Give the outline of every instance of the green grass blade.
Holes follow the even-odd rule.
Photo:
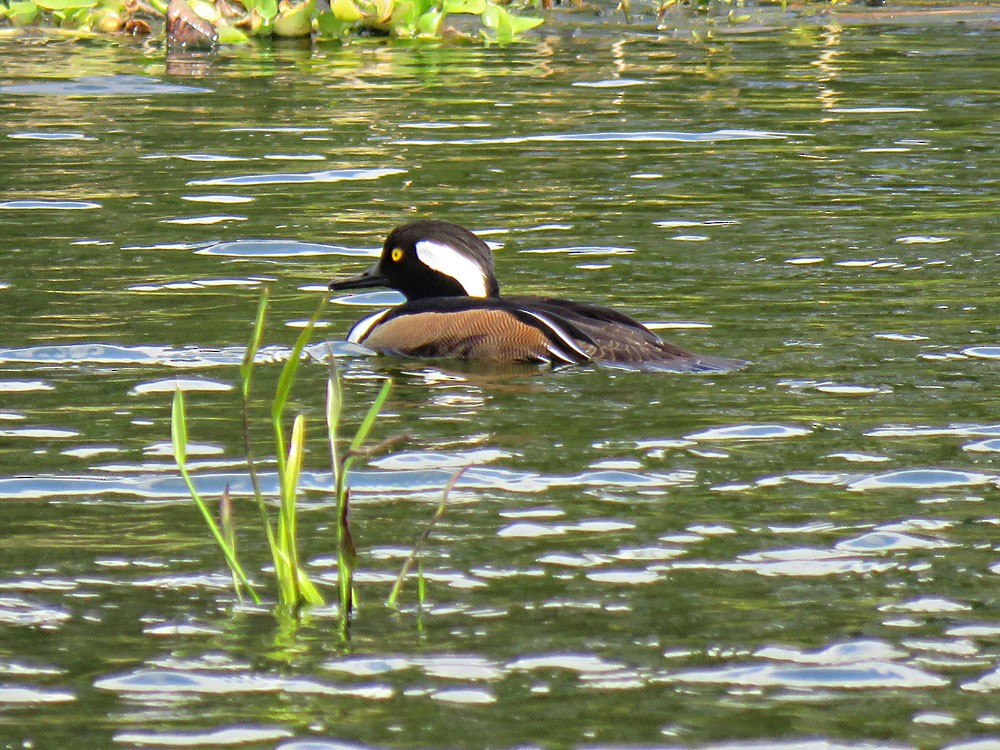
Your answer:
[[[327,434],[331,463],[331,470],[337,507],[337,576],[341,626],[344,631],[348,628],[353,607],[353,574],[356,557],[349,525],[349,491],[345,483],[346,463],[342,465],[337,446],[339,422],[342,414],[342,392],[334,354],[332,348],[328,343],[328,367],[326,412]]]
[[[418,606],[423,607],[426,601],[426,579],[423,570],[423,561],[420,557],[417,562],[417,573],[418,595]]]
[[[211,533],[221,550],[232,573],[246,588],[254,602],[259,604],[261,600],[237,560],[234,548],[228,543],[204,500],[200,495],[186,466],[187,432],[183,392],[178,387],[175,391],[171,414],[171,438],[176,463],[191,496],[202,515]]]
[[[353,575],[357,558],[349,523],[350,493],[342,478],[346,471],[341,470],[341,479],[337,485],[338,522],[337,527],[337,575],[342,626],[347,626],[353,609]]]
[[[243,397],[248,400],[254,361],[262,343],[270,292],[270,286],[264,285],[261,290],[253,331],[240,366],[240,372]]]
[[[219,523],[221,532],[223,537],[235,556],[237,556],[236,538],[233,511],[233,505],[230,493],[230,488],[228,484],[224,488],[219,504]],[[236,575],[231,571],[234,588],[238,597],[242,602],[242,584]]]
[[[283,464],[286,452],[285,441],[281,421],[301,358],[302,352],[311,338],[315,325],[325,306],[326,300],[325,295],[306,325],[301,332],[296,341],[279,377],[274,400],[272,406],[272,419],[278,451],[279,473],[283,470]]]
[[[327,346],[328,360],[327,395],[326,404],[326,416],[327,432],[334,483],[336,485],[338,471],[340,466],[337,447],[338,429],[342,411],[342,394],[339,375],[332,347],[328,342]]]
[[[435,512],[413,546],[399,573],[386,602],[387,607],[398,609],[398,598],[407,575],[415,560],[418,566],[418,600],[423,605],[426,591],[420,555],[434,525],[438,522],[445,512],[449,495],[461,477],[470,466],[466,465],[459,469],[449,480],[443,490],[441,498]]]
[[[281,562],[278,558],[277,544],[268,509],[264,500],[254,457],[250,432],[250,396],[254,362],[262,341],[269,301],[270,287],[265,285],[261,290],[253,332],[249,341],[240,367],[242,406],[242,427],[245,457],[257,508],[276,570],[280,570]]]
[[[325,599],[316,587],[309,577],[305,569],[300,566],[298,569],[298,587],[303,603],[310,605],[321,606],[325,604]]]
[[[331,447],[331,455],[335,460],[334,466],[335,491],[338,508],[338,579],[340,594],[341,616],[342,625],[346,628],[353,608],[353,574],[356,558],[356,552],[350,531],[349,520],[349,490],[347,484],[347,479],[350,466],[366,440],[391,390],[392,381],[387,379],[373,402],[352,441],[348,452],[341,461],[336,461],[336,446]],[[335,409],[328,404],[328,413]]]
[[[297,415],[294,421],[288,455],[280,478],[279,545],[289,565],[279,581],[281,599],[286,605],[297,606],[301,599],[299,586],[297,536],[296,501],[304,451],[304,434],[305,420],[303,415]]]
[[[287,567],[284,571],[285,577],[281,584],[283,588],[284,602],[295,608],[303,603],[308,604],[321,605],[325,603],[323,597],[309,578],[299,559],[297,525],[297,501],[299,493],[299,486],[305,451],[305,418],[298,414],[293,424],[289,453],[281,480],[281,506],[280,513],[281,525],[280,542]]]
[[[367,438],[380,412],[382,407],[387,399],[392,386],[392,379],[385,380],[379,393],[369,409],[356,434],[350,445],[350,450],[353,452],[359,451]]]
[[[172,447],[175,459],[178,464],[186,464],[186,451],[188,439],[183,392],[178,386],[175,390],[172,404],[171,419],[171,431]]]

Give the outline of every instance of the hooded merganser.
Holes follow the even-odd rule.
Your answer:
[[[592,304],[529,296],[500,297],[490,246],[461,226],[442,221],[422,220],[398,226],[387,236],[379,262],[358,276],[330,282],[329,289],[335,291],[386,286],[404,294],[406,302],[362,319],[351,328],[346,340],[379,352],[413,357],[446,357],[499,362],[520,362],[560,365],[592,361],[679,372],[720,372],[744,366],[743,361],[696,355],[664,341],[637,321],[613,310]]]

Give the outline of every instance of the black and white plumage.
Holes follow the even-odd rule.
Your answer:
[[[330,289],[336,291],[380,286],[396,289],[407,298],[404,303],[361,319],[350,330],[346,340],[383,353],[415,357],[446,357],[501,362],[523,362],[559,365],[592,361],[679,372],[721,372],[744,366],[742,361],[697,355],[667,342],[630,317],[598,305],[532,296],[501,297],[494,273],[492,251],[479,237],[457,225],[443,221],[423,220],[397,226],[387,237],[379,261],[359,276],[331,282]]]

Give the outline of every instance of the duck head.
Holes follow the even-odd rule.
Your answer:
[[[493,257],[489,246],[473,233],[458,225],[437,220],[422,220],[401,225],[392,230],[385,241],[379,261],[360,275],[331,282],[329,286],[331,292],[376,287],[387,287],[399,291],[409,300],[425,298],[462,296],[484,298],[499,296],[499,286],[494,274]]]

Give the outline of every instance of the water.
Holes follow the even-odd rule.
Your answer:
[[[0,345],[0,733],[4,746],[537,747],[967,747],[1000,737],[996,528],[998,389],[996,32],[987,25],[769,29],[693,43],[679,35],[587,25],[584,19],[553,24],[540,40],[506,49],[397,44],[231,51],[183,67],[144,47],[0,41],[0,180],[2,341]],[[188,391],[192,458],[205,489],[245,495],[235,381],[261,282],[274,279],[274,308],[257,374],[264,393],[329,278],[361,270],[394,224],[418,215],[462,222],[495,244],[503,289],[612,303],[696,352],[753,360],[746,371],[702,378],[584,367],[553,371],[369,358],[341,341],[352,322],[394,298],[357,296],[329,307],[320,330],[338,354],[353,424],[388,375],[397,382],[376,438],[407,431],[409,441],[355,473],[354,531],[361,553],[360,612],[348,644],[337,636],[335,610],[322,607],[294,628],[263,609],[239,604],[169,456],[169,402],[176,380]],[[334,523],[321,444],[309,456],[302,530],[311,571],[331,598],[335,591]],[[427,605],[418,613],[411,582],[398,615],[380,604],[453,471],[471,463],[426,548]],[[294,400],[319,438],[327,347],[318,342],[302,370]],[[241,550],[258,580],[268,582],[252,509],[240,507]],[[254,441],[266,455],[269,431],[263,406]]]

